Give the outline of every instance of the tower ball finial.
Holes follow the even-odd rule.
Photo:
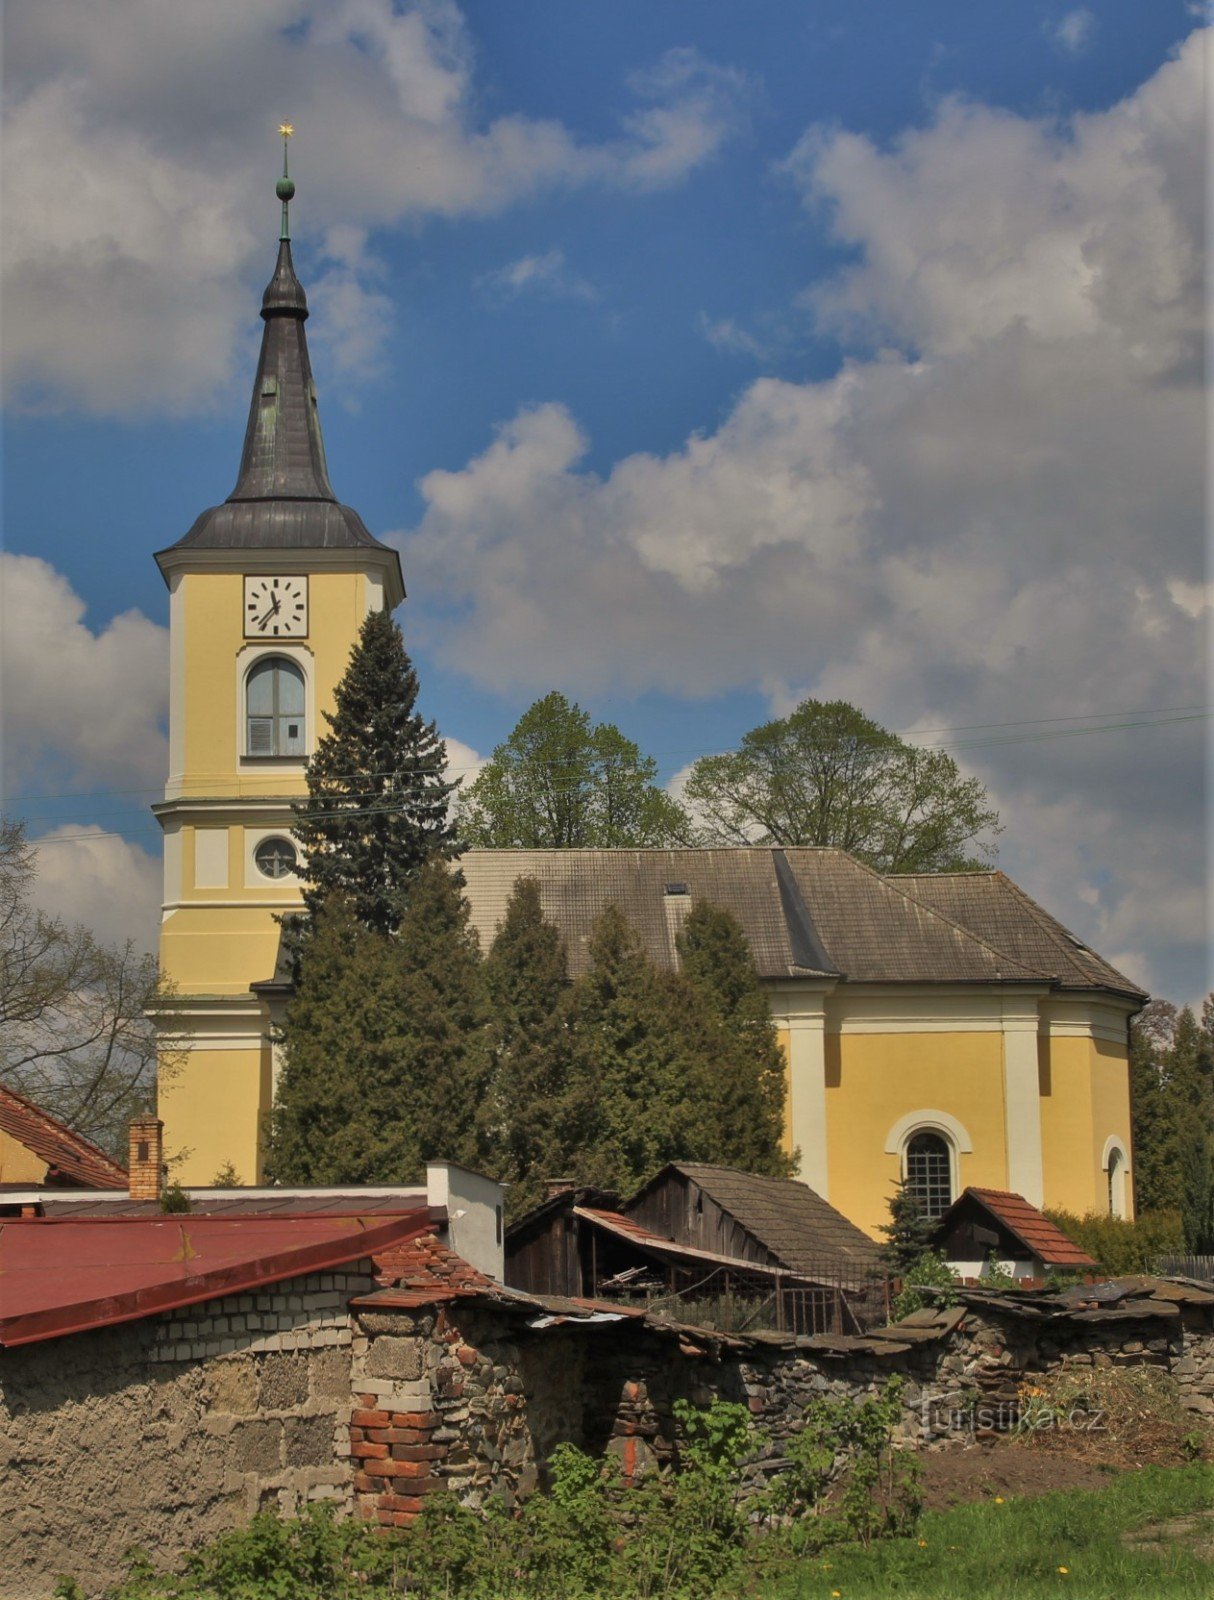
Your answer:
[[[283,173],[276,185],[276,194],[282,203],[282,221],[280,238],[284,240],[290,239],[288,205],[295,193],[295,185],[288,173],[288,143],[295,130],[292,122],[284,120],[279,126],[278,132],[283,137]]]

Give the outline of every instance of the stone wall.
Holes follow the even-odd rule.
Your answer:
[[[351,1474],[348,1437],[354,1329],[347,1307],[350,1297],[375,1286],[370,1262],[165,1315],[0,1352],[0,1595],[5,1600],[43,1600],[61,1573],[76,1573],[90,1590],[121,1575],[125,1548],[140,1543],[156,1560],[165,1560],[270,1506],[289,1512],[309,1498],[349,1499]]]

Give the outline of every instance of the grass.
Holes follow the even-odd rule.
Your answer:
[[[800,1563],[795,1572],[761,1591],[767,1600],[942,1600],[1037,1600],[1066,1595],[1076,1600],[1119,1600],[1136,1594],[1155,1600],[1208,1600],[1214,1591],[1214,1464],[1197,1463],[1175,1468],[1148,1467],[1124,1473],[1107,1488],[983,1502],[924,1515],[916,1537],[834,1550]],[[1197,1514],[1195,1527],[1158,1527]]]

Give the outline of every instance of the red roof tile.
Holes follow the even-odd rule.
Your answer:
[[[968,1195],[975,1198],[1047,1266],[1073,1268],[1083,1270],[1098,1270],[1098,1263],[1085,1253],[1035,1206],[1017,1193],[969,1187],[955,1204],[959,1205]]]
[[[127,1189],[128,1172],[98,1147],[16,1092],[0,1084],[0,1128],[46,1163],[48,1168],[47,1178],[58,1177],[87,1188],[108,1189]]]
[[[0,1221],[0,1346],[16,1345],[136,1319],[315,1272],[324,1272],[370,1256],[390,1272],[394,1249],[431,1227],[427,1209],[389,1218],[340,1216],[283,1218],[163,1216],[114,1220],[27,1218]]]

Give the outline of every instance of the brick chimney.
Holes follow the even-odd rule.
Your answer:
[[[571,1191],[575,1188],[575,1182],[572,1178],[561,1177],[546,1179],[545,1190],[545,1199],[550,1200],[563,1193]]]
[[[129,1129],[129,1195],[132,1200],[159,1200],[162,1194],[163,1174],[163,1124],[158,1118],[149,1115],[132,1120]]]

